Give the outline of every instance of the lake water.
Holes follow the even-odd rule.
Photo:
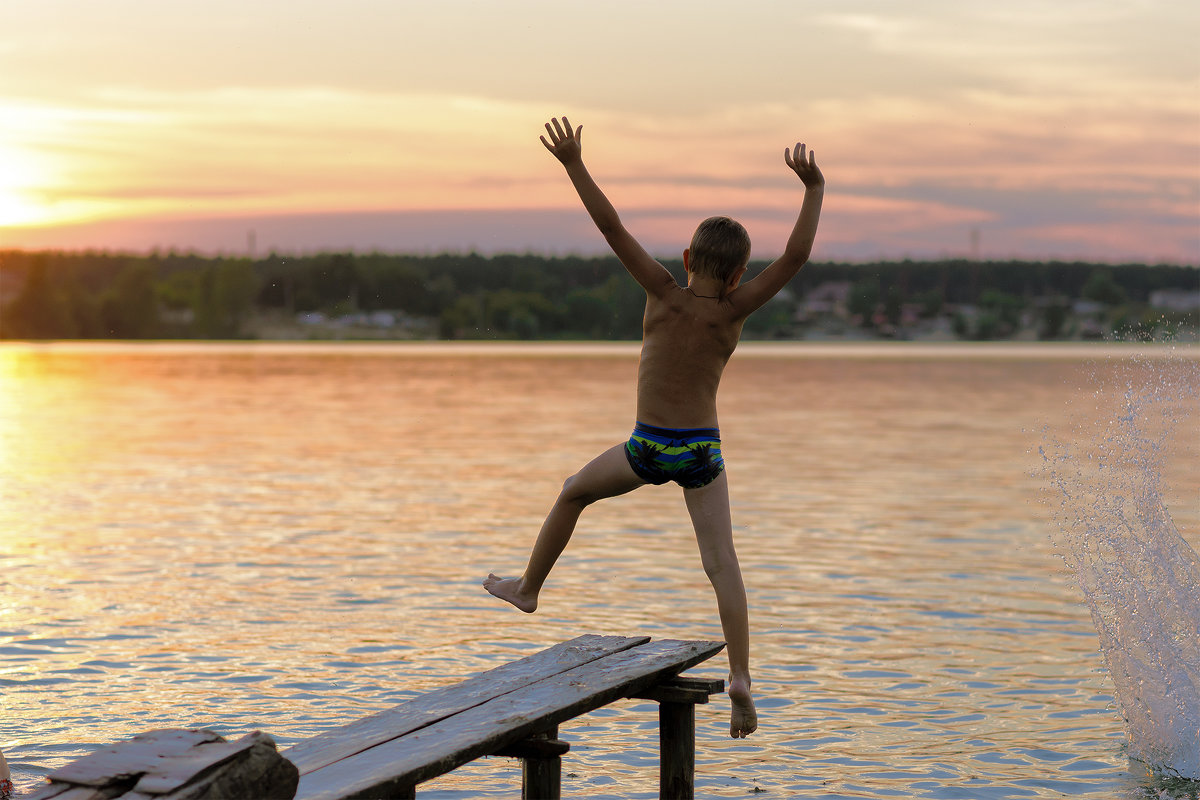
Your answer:
[[[0,347],[0,738],[19,789],[32,789],[49,770],[106,743],[157,727],[210,727],[229,737],[263,728],[284,745],[584,632],[720,639],[715,609],[678,489],[652,486],[590,508],[532,616],[521,615],[482,592],[478,582],[489,571],[517,574],[562,479],[631,429],[637,352],[632,345],[9,345]],[[1123,798],[1195,796],[1196,788],[1157,780],[1126,755],[1123,724],[1087,605],[1052,541],[1055,499],[1038,473],[1038,446],[1108,422],[1105,400],[1128,376],[1152,386],[1173,370],[1195,370],[1196,349],[1038,346],[782,345],[743,345],[726,371],[720,410],[737,540],[751,606],[753,668],[762,728],[746,741],[727,739],[728,703],[723,694],[698,710],[698,797],[855,798]],[[657,797],[657,715],[651,702],[627,701],[565,724],[564,797]],[[1200,524],[1199,437],[1194,397],[1161,461],[1163,499],[1182,537],[1195,548]],[[421,787],[422,798],[513,797],[520,789],[519,762],[488,758]],[[693,673],[724,678],[723,654]]]

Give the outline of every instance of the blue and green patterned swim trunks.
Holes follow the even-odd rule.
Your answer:
[[[639,477],[651,484],[662,484],[673,480],[686,489],[700,488],[713,481],[724,470],[719,430],[714,428],[669,429],[652,426],[637,422],[632,435],[624,447],[630,466]]]

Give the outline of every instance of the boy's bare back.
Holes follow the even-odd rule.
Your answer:
[[[643,342],[639,367],[637,398],[637,419],[648,424],[664,427],[689,428],[717,427],[716,396],[723,371],[739,340],[744,318],[738,316],[727,299],[699,294],[695,290],[676,285],[668,288],[660,296],[648,295],[643,328]]]

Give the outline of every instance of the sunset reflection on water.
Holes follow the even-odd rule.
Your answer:
[[[590,508],[532,617],[509,612],[478,588],[486,572],[516,573],[561,480],[632,427],[634,346],[7,345],[0,348],[0,680],[4,699],[0,743],[21,785],[100,744],[157,727],[211,726],[228,736],[261,727],[288,743],[585,631],[678,638],[721,638],[714,606],[677,488],[651,487]],[[756,786],[783,796],[948,796],[963,783],[981,780],[993,797],[1041,796],[1040,780],[1095,799],[1138,785],[1120,754],[1121,722],[1111,706],[1090,620],[1051,547],[1030,462],[1042,425],[1063,425],[1064,404],[1102,386],[1113,351],[1095,348],[815,347],[745,346],[728,368],[720,409],[738,545],[751,601],[755,674],[764,728],[744,743],[724,739],[728,702],[700,706],[698,770],[702,796],[741,796]],[[656,784],[656,717],[635,701],[563,725],[572,745],[565,796],[628,798]],[[1179,438],[1165,478],[1176,523],[1194,545],[1198,518],[1197,436]],[[495,758],[430,784],[450,797],[511,796],[516,764]],[[696,672],[724,676],[722,656]]]

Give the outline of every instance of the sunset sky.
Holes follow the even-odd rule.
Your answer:
[[[724,212],[745,221],[759,258],[779,254],[803,192],[783,163],[783,148],[801,140],[813,148],[829,182],[815,259],[958,257],[1200,263],[1200,4],[1175,0],[1080,1],[846,0],[827,2],[748,0],[436,0],[169,0],[5,0],[0,6],[0,248],[194,249],[204,252],[353,250],[596,253],[604,251],[561,169],[536,139],[552,114],[583,124],[584,158],[633,231],[656,255],[677,256],[701,217]]]

